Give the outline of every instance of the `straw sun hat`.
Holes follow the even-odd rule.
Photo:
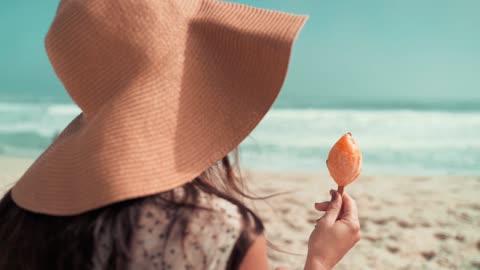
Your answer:
[[[45,40],[47,53],[54,69],[70,96],[82,111],[37,159],[13,187],[12,196],[18,206],[34,212],[56,215],[74,215],[120,201],[154,194],[174,188],[191,181],[211,165],[232,151],[254,128],[270,108],[282,87],[287,71],[292,45],[307,17],[256,8],[239,4],[209,0],[62,0]]]

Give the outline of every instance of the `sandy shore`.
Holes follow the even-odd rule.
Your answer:
[[[0,194],[3,194],[4,191],[12,187],[15,182],[30,165],[34,160],[15,158],[2,157],[0,155]]]
[[[416,177],[394,176],[363,176],[347,188],[347,192],[355,198],[359,207],[362,239],[335,269],[480,269],[480,177]],[[316,220],[322,215],[313,209],[314,202],[329,200],[329,188],[336,188],[330,177],[323,175],[264,173],[250,173],[251,183],[259,196],[284,191],[293,191],[293,193],[276,197],[268,200],[268,204],[260,202],[256,203],[257,212],[261,215],[266,224],[268,239],[275,245],[289,252],[305,254],[308,237]],[[305,256],[297,256],[271,251],[270,258],[273,266],[288,266],[294,269],[302,269]]]
[[[363,176],[346,189],[357,201],[359,207],[362,230],[362,239],[339,264],[336,269],[480,269],[480,177],[416,177],[394,176]],[[283,250],[302,255],[292,255],[271,250],[269,254],[272,266],[287,266],[293,269],[302,269],[306,251],[306,243],[315,221],[322,215],[313,209],[314,202],[329,199],[328,190],[334,187],[333,181],[326,175],[249,172],[247,176],[256,195],[266,195],[287,191],[291,193],[255,203],[256,210],[264,220],[269,240],[277,247]],[[9,188],[29,165],[32,160],[0,158],[0,191]]]

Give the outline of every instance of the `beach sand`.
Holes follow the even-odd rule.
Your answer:
[[[335,269],[480,269],[480,177],[453,177],[362,176],[345,190],[357,201],[361,226],[362,239],[343,259]],[[255,203],[257,212],[265,222],[267,237],[273,244],[283,250],[290,252],[304,254],[300,256],[291,255],[270,250],[271,267],[287,266],[293,269],[303,269],[308,238],[317,218],[323,214],[313,209],[314,202],[329,200],[329,189],[337,187],[328,175],[269,173],[249,173],[251,187],[259,196],[286,191],[293,191],[293,193],[278,196],[267,201]]]
[[[444,176],[440,177],[390,176],[362,176],[345,190],[357,200],[361,224],[362,239],[343,259],[335,269],[480,269],[480,177]],[[328,175],[299,173],[246,172],[245,176],[249,179],[253,191],[258,195],[268,195],[281,192],[292,192],[263,201],[254,202],[254,207],[265,223],[268,240],[278,248],[297,255],[270,250],[271,267],[286,266],[292,269],[303,269],[308,238],[317,218],[322,214],[313,209],[314,202],[329,200],[328,189],[336,187]],[[32,160],[5,158],[0,158],[0,191],[8,189],[30,164]]]

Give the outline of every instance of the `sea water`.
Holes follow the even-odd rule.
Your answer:
[[[328,107],[305,108],[281,106],[274,107],[246,140],[240,146],[240,163],[245,167],[263,170],[302,171],[319,172],[326,171],[325,161],[331,145],[346,132],[351,132],[359,145],[363,153],[363,174],[439,175],[480,175],[480,110],[443,109],[412,107],[389,108],[374,109],[367,106],[353,109],[332,106]],[[50,144],[52,140],[80,111],[76,105],[66,102],[39,102],[0,101],[0,155],[20,157],[35,158]]]

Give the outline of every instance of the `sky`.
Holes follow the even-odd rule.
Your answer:
[[[279,100],[280,104],[301,104],[350,101],[407,102],[412,101],[435,102],[473,102],[480,105],[480,15],[480,1],[474,0],[323,0],[268,0],[263,1],[237,0],[237,2],[263,8],[274,9],[286,12],[309,15],[309,19],[295,43],[288,76]],[[10,95],[61,97],[68,98],[50,66],[43,47],[43,39],[55,12],[58,0],[16,0],[3,2],[0,11],[0,98]]]

